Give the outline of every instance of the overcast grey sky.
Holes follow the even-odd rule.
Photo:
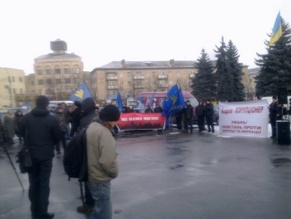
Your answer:
[[[222,35],[227,43],[231,39],[238,50],[240,57],[239,61],[251,68],[255,67],[254,60],[257,52],[262,54],[266,53],[264,41],[269,39],[267,34],[271,33],[278,11],[287,23],[291,24],[291,0],[175,0],[49,0],[1,0],[0,5],[1,10],[0,17],[1,26],[0,55],[0,67],[5,67],[21,69],[27,74],[33,72],[34,58],[51,52],[50,47],[50,41],[58,39],[66,41],[68,46],[68,52],[81,56],[84,63],[84,70],[89,71],[113,61],[119,61],[123,59],[130,61],[165,60],[196,60],[199,56],[203,47],[213,59],[215,46],[220,46]]]

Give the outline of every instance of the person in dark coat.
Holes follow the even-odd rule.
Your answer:
[[[160,104],[158,105],[154,108],[154,112],[157,113],[163,112],[163,109],[161,105]]]
[[[200,132],[205,130],[205,108],[204,103],[203,101],[199,101],[199,105],[195,108],[195,112],[197,116],[198,122],[198,127]]]
[[[60,130],[55,117],[51,115],[47,108],[49,104],[49,99],[45,96],[39,96],[36,100],[36,107],[23,117],[23,122],[21,126],[21,133],[24,138],[24,143],[29,149],[32,161],[32,166],[28,169],[29,183],[29,192],[28,192],[30,203],[31,203],[30,208],[33,219],[50,219],[54,217],[54,214],[48,212],[50,188],[50,178],[52,170],[52,163],[54,155],[54,146],[60,139]]]
[[[23,138],[21,134],[20,133],[20,128],[22,123],[23,115],[22,111],[21,110],[17,110],[14,115],[15,127],[15,133],[19,140],[20,145],[23,141]]]
[[[184,120],[185,128],[185,132],[188,133],[189,125],[190,127],[190,132],[193,133],[193,128],[192,124],[193,116],[194,112],[193,114],[193,108],[189,100],[187,100],[186,103],[186,105],[184,109]]]
[[[61,133],[60,132],[61,137],[60,141],[56,144],[56,148],[57,154],[61,154],[60,145],[61,141],[64,149],[66,148],[66,141],[67,125],[65,117],[63,108],[61,107],[57,107],[55,111],[55,117],[59,126]]]
[[[4,127],[8,141],[9,144],[14,144],[13,137],[14,139],[15,133],[15,119],[13,114],[11,110],[7,110],[7,113],[4,118]]]
[[[184,111],[180,110],[179,111],[175,113],[175,117],[177,126],[177,128],[180,132],[182,129],[182,118],[183,112]]]
[[[272,97],[272,102],[269,106],[269,117],[272,130],[272,133],[271,138],[276,138],[276,120],[278,120],[282,119],[282,113],[281,107],[278,103],[277,101],[277,97],[275,96]]]
[[[208,128],[208,132],[210,132],[214,133],[215,132],[214,128],[213,119],[214,109],[213,105],[210,100],[206,100],[205,110],[205,114],[207,126]]]
[[[74,136],[77,132],[78,127],[79,127],[81,115],[81,102],[77,101],[74,102],[74,107],[72,108],[71,109],[70,115],[71,119],[71,126],[70,137]]]
[[[94,98],[87,98],[83,100],[81,104],[81,115],[80,124],[78,129],[79,131],[88,126],[94,121],[96,121],[98,118],[98,114],[96,110],[96,105],[94,100],[92,99]],[[85,193],[85,201],[84,205],[80,206],[77,207],[77,211],[83,213],[89,212],[93,211],[95,203],[88,186],[88,182],[86,182],[84,183]]]
[[[152,113],[153,112],[151,108],[149,107],[151,106],[146,106],[145,113]]]

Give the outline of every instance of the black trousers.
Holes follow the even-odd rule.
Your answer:
[[[210,131],[214,131],[213,116],[214,115],[206,115],[206,121],[208,128],[209,133]]]
[[[203,131],[205,128],[205,116],[204,115],[202,116],[198,116],[198,122],[197,120],[198,123],[199,131]]]
[[[271,118],[270,121],[271,126],[272,130],[272,137],[276,137],[276,119],[275,118]]]
[[[52,169],[52,159],[47,159],[49,160],[39,161],[32,160],[32,166],[29,171],[28,173],[29,177],[29,199],[31,203],[30,209],[33,214],[37,214],[42,215],[46,214],[48,211],[49,200],[50,188],[49,186],[51,173]]]
[[[60,142],[62,142],[63,148],[64,149],[65,149],[67,145],[66,142],[66,132],[63,132],[62,130],[61,135],[61,139],[56,145],[56,151],[59,152],[60,152]]]
[[[184,122],[185,126],[185,130],[187,134],[188,133],[189,125],[190,127],[190,132],[192,133],[193,132],[192,119],[193,118],[186,119],[186,117]]]

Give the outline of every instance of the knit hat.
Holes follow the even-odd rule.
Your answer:
[[[79,101],[74,101],[74,105],[80,107],[81,107],[81,102]]]
[[[49,101],[48,97],[41,95],[43,96],[38,96],[36,100],[36,106],[39,108],[45,108],[49,105]]]
[[[108,105],[104,107],[99,113],[99,118],[104,121],[118,121],[120,117],[120,113],[118,108],[114,105]]]

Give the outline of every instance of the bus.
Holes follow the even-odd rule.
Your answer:
[[[148,102],[149,102],[153,94],[154,96],[154,100],[152,106],[154,108],[158,105],[162,105],[163,100],[167,97],[167,92],[143,92],[138,94],[136,99],[137,103],[135,107],[140,109],[141,101],[142,100],[146,106]],[[193,107],[194,109],[199,104],[197,100],[190,92],[186,91],[182,91],[183,96],[185,101],[189,100],[191,104]]]

